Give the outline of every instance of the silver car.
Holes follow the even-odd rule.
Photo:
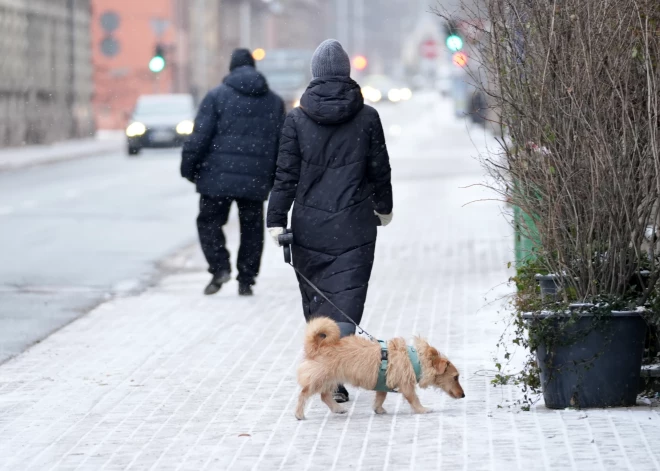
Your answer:
[[[180,147],[192,132],[194,126],[195,108],[192,96],[185,94],[163,94],[161,95],[143,95],[139,97],[126,132],[128,148],[128,155],[136,156],[144,148]]]

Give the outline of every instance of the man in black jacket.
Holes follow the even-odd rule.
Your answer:
[[[266,80],[255,68],[255,62],[249,50],[237,49],[232,54],[229,74],[222,85],[210,91],[201,103],[196,119],[193,133],[184,145],[182,153],[181,175],[195,184],[200,197],[200,209],[197,224],[201,245],[213,277],[203,293],[209,295],[217,293],[225,282],[229,281],[231,268],[222,227],[227,221],[231,204],[235,200],[238,206],[241,231],[241,241],[237,264],[240,295],[250,295],[259,271],[264,238],[263,203],[267,198],[273,185],[280,134],[285,115],[285,107],[282,99],[269,90]]]

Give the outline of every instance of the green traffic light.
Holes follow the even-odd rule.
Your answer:
[[[456,52],[462,49],[463,45],[463,40],[457,35],[453,34],[449,36],[448,36],[446,40],[446,45],[449,49],[450,51],[455,52]]]
[[[166,63],[164,58],[161,56],[155,56],[150,60],[149,64],[149,68],[152,72],[157,73],[161,72],[165,67]]]

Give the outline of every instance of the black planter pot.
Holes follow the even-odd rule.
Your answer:
[[[539,285],[541,290],[541,295],[543,299],[547,300],[549,299],[556,300],[559,298],[560,288],[561,290],[560,284],[561,276],[552,274],[547,275],[543,275],[537,274],[535,278]]]
[[[549,347],[540,342],[537,352],[537,361],[541,371],[541,383],[546,407],[553,409],[561,409],[569,407],[584,408],[593,408],[631,406],[636,404],[647,323],[637,312],[612,312],[611,315],[601,316],[597,321],[592,314],[581,313],[575,323],[567,324],[570,317],[546,314],[525,314],[523,317],[533,323],[550,318],[549,328],[561,329],[561,336],[575,340],[569,344]]]
[[[557,294],[559,290],[558,282],[559,276],[552,274],[544,275],[536,274],[535,279],[539,284],[541,291],[542,296],[553,295]]]

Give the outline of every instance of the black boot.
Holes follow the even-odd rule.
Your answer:
[[[355,334],[356,328],[354,324],[346,322],[337,322],[337,324],[340,330],[340,338]]]
[[[212,280],[206,287],[204,291],[204,295],[212,295],[217,293],[221,288],[224,283],[228,282],[231,278],[229,272],[224,272],[213,276]]]
[[[252,286],[251,284],[247,283],[239,283],[239,287],[238,292],[239,296],[251,296],[253,295]]]
[[[337,403],[344,403],[349,401],[349,394],[343,384],[339,384],[332,395]],[[346,322],[337,322],[340,329],[340,337],[345,337],[350,335],[354,335],[356,328],[354,324]]]
[[[344,403],[349,401],[349,394],[345,387],[341,384],[339,384],[335,390],[333,394],[333,396],[334,400],[338,403]]]

